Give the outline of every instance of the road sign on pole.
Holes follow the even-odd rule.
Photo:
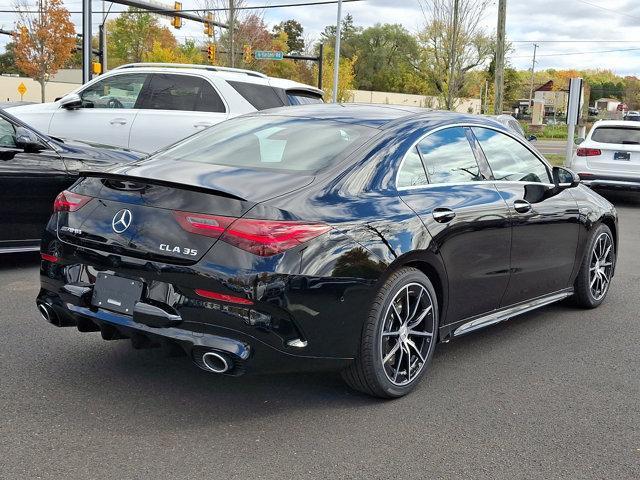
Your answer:
[[[27,88],[23,82],[21,82],[18,87],[17,90],[21,97],[21,102],[23,99],[23,97],[26,92],[27,92]]]
[[[283,60],[285,54],[281,51],[266,51],[256,50],[253,57],[257,60]]]

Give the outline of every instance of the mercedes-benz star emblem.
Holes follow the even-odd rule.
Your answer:
[[[132,213],[127,209],[120,209],[114,216],[112,220],[112,227],[115,233],[120,234],[127,230],[130,225],[132,221]]]

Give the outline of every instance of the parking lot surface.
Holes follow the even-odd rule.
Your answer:
[[[1,310],[0,387],[0,478],[110,478],[253,478],[341,478],[640,479],[640,197],[620,194],[609,196],[619,209],[621,236],[618,269],[606,302],[599,309],[583,311],[564,304],[553,305],[438,347],[428,376],[411,395],[394,401],[379,401],[350,391],[336,374],[305,374],[232,378],[210,375],[195,368],[186,357],[169,358],[160,350],[134,351],[127,341],[104,342],[97,333],[80,333],[75,329],[57,329],[41,320],[33,303],[39,287],[37,254],[0,257]]]

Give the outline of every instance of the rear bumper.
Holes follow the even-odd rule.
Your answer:
[[[237,376],[249,372],[258,372],[262,373],[319,370],[339,370],[347,366],[352,358],[318,357],[306,356],[280,350],[248,334],[206,324],[186,322],[178,326],[164,327],[154,327],[134,321],[133,317],[94,307],[78,305],[78,299],[64,294],[60,295],[42,288],[36,301],[43,317],[52,324],[59,327],[75,327],[81,332],[99,332],[104,340],[129,339],[134,349],[164,348],[169,352],[185,353],[194,363],[202,368],[202,356],[208,352],[215,352],[230,360],[231,368],[223,374]],[[50,311],[49,315],[42,314],[43,305]]]
[[[581,180],[582,183],[592,188],[603,188],[625,190],[629,190],[640,191],[640,179],[634,179],[611,177],[601,177],[589,176]]]

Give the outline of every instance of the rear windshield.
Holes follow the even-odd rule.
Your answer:
[[[324,103],[322,97],[319,95],[308,92],[292,91],[291,90],[287,92],[287,97],[290,105],[300,105],[311,104]]]
[[[295,117],[262,115],[255,117],[241,117],[221,123],[193,136],[154,156],[156,158],[230,166],[298,171],[317,171],[337,162],[346,156],[379,131],[373,128],[334,121]]]
[[[640,145],[640,128],[618,126],[613,127],[599,127],[595,129],[592,135],[592,140],[599,143],[618,144]]]

